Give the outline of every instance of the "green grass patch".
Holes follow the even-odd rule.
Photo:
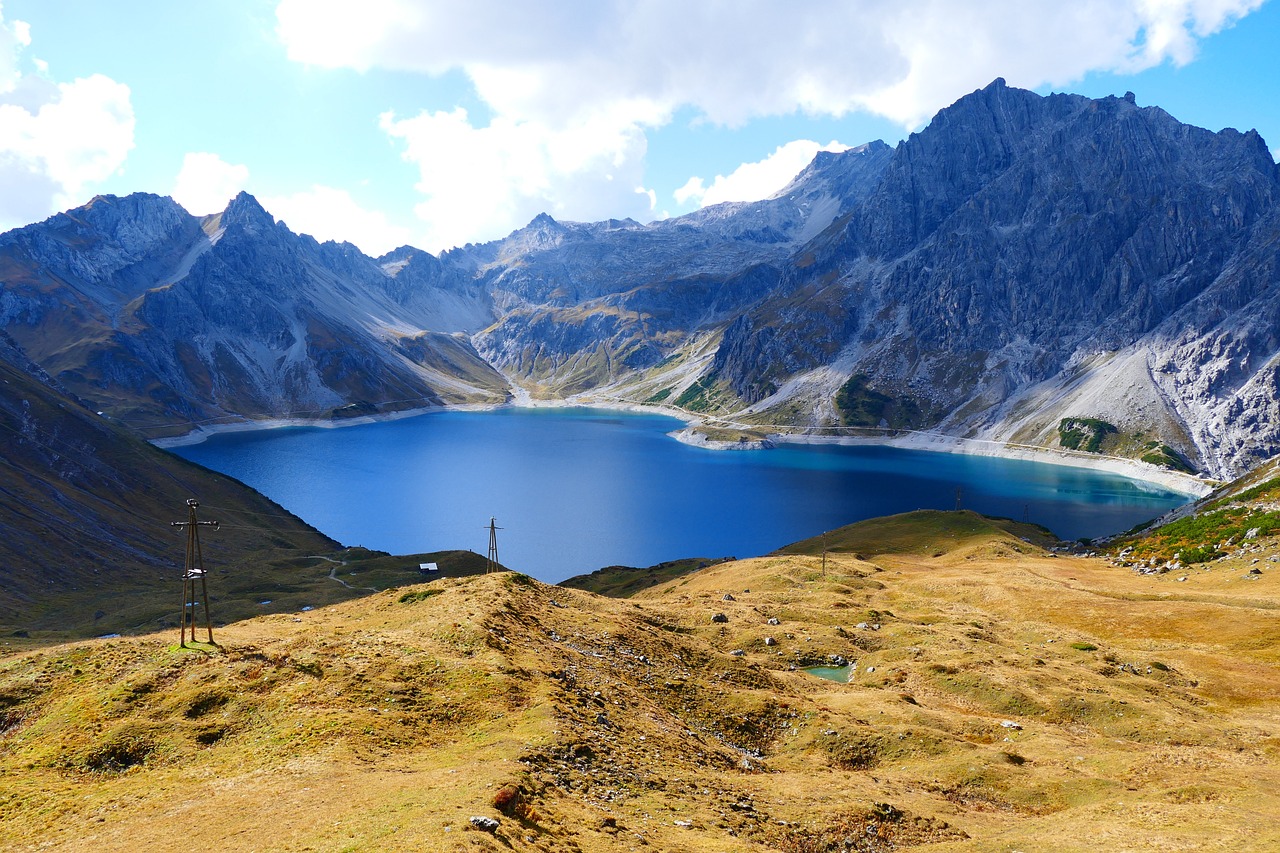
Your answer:
[[[1115,426],[1101,419],[1081,417],[1070,417],[1061,420],[1058,427],[1060,444],[1063,448],[1093,453],[1099,452],[1103,441],[1107,436],[1119,432]]]
[[[868,375],[861,373],[851,376],[837,392],[834,402],[844,425],[874,428],[902,429],[920,426],[925,421],[921,408],[914,400],[908,397],[894,397],[870,388]]]
[[[709,396],[712,389],[712,381],[710,377],[703,377],[686,388],[675,400],[675,405],[686,410],[697,412],[706,412],[713,406]]]
[[[645,400],[646,403],[660,403],[669,398],[673,390],[669,387],[663,389],[652,395]]]
[[[408,592],[404,594],[399,598],[399,602],[407,604],[420,602],[441,594],[443,590],[435,588],[427,588]]]
[[[1089,652],[1096,651],[1098,647],[1096,645],[1086,642],[1074,642],[1070,644],[1070,648],[1080,651]]]
[[[1248,502],[1263,499],[1280,497],[1280,478],[1272,478],[1258,485],[1245,490],[1229,499],[1240,502]]]
[[[1178,451],[1166,444],[1155,442],[1151,442],[1144,453],[1140,457],[1141,461],[1157,466],[1190,474],[1194,473],[1194,469]]]

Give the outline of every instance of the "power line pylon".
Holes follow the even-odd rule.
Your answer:
[[[499,570],[498,556],[497,535],[496,531],[504,528],[496,527],[496,518],[491,517],[489,528],[489,541],[486,573],[497,571]]]
[[[172,522],[171,526],[187,529],[186,555],[183,576],[183,603],[180,619],[180,647],[186,647],[187,628],[190,624],[190,639],[195,642],[196,623],[195,610],[197,604],[196,581],[200,583],[200,598],[203,603],[209,645],[214,643],[209,608],[206,576],[199,537],[199,527],[208,526],[217,531],[219,525],[218,521],[199,521],[197,517],[198,500],[188,499],[189,516],[186,522]]]

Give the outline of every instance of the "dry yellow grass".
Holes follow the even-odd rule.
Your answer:
[[[466,850],[859,851],[1248,850],[1280,850],[1280,693],[1277,574],[1246,577],[1225,567],[1187,577],[1137,575],[1095,559],[1058,557],[967,516],[916,518],[919,547],[911,547],[910,520],[897,519],[881,550],[864,528],[854,554],[797,554],[720,564],[624,599],[609,599],[505,574],[439,581],[305,613],[252,619],[222,630],[219,649],[178,650],[173,637],[103,640],[7,654],[0,665],[0,848],[17,850]],[[820,680],[794,668],[827,660],[831,654],[857,661],[849,685]],[[470,827],[472,814],[500,819],[496,835]]]

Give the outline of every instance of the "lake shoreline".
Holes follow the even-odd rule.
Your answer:
[[[1202,498],[1213,490],[1213,484],[1195,476],[1159,468],[1133,459],[1088,455],[1078,452],[918,432],[897,436],[831,436],[784,433],[772,433],[762,440],[739,442],[716,441],[696,431],[697,427],[709,425],[707,420],[691,413],[659,404],[640,404],[619,400],[535,400],[523,396],[507,403],[430,406],[344,419],[280,418],[201,426],[184,435],[151,440],[152,445],[165,449],[199,444],[216,435],[294,427],[310,427],[332,429],[415,417],[436,412],[542,408],[584,408],[660,415],[684,422],[686,427],[667,434],[675,440],[704,449],[728,452],[769,448],[778,444],[868,446],[880,446],[1021,460],[1106,472],[1145,482],[1194,498]],[[743,429],[760,429],[743,424]]]

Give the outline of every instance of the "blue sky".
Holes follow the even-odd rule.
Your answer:
[[[643,222],[725,200],[762,198],[776,191],[821,148],[883,139],[892,144],[925,125],[934,112],[996,77],[1039,92],[1070,91],[1097,97],[1133,90],[1140,105],[1159,105],[1182,121],[1208,128],[1258,128],[1274,152],[1280,149],[1280,0],[812,0],[803,4],[749,0],[567,0],[546,3],[413,0],[247,0],[207,3],[141,0],[0,0],[0,230],[33,222],[102,193],[154,192],[173,196],[195,214],[215,212],[237,191],[247,189],[294,229],[325,239],[347,239],[374,255],[406,242],[432,251],[505,235],[543,211],[567,221],[631,216]]]

